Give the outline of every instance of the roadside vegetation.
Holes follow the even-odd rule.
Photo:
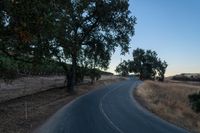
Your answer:
[[[129,4],[129,0],[65,0],[67,1],[59,0],[0,0],[0,19],[0,79],[9,82],[17,78],[21,77],[37,75],[37,76],[64,75],[66,78],[66,89],[54,90],[49,90],[9,101],[0,104],[0,120],[2,124],[0,126],[0,132],[27,132],[55,112],[60,107],[77,97],[97,86],[93,85],[78,89],[77,93],[74,93],[75,87],[84,80],[86,76],[90,78],[92,84],[100,78],[102,74],[113,74],[104,72],[108,67],[113,53],[119,48],[122,55],[126,54],[129,50],[131,37],[134,35],[136,21],[135,17],[130,15]],[[194,85],[190,83],[184,84],[177,80],[185,80],[200,81],[199,75],[187,77],[189,75],[174,76],[173,78],[177,83],[171,81],[159,82],[153,82],[153,80],[164,81],[166,69],[168,65],[167,62],[159,58],[157,52],[150,50],[144,50],[139,48],[132,51],[132,60],[122,62],[116,67],[116,72],[123,76],[127,76],[130,73],[134,73],[142,80],[152,80],[146,81],[139,88],[135,94],[141,103],[149,109],[163,118],[180,126],[185,127],[195,132],[200,132],[200,118],[198,114],[193,111],[200,112],[199,87],[197,84]],[[108,81],[99,81],[95,84],[103,84]]]
[[[167,65],[166,61],[162,61],[158,56],[156,52],[151,50],[144,50],[139,48],[133,51],[133,60],[123,61],[117,66],[115,71],[121,75],[126,77],[129,73],[134,72],[136,76],[140,78],[138,79],[145,81],[141,85],[140,84],[134,94],[137,100],[146,108],[162,118],[181,127],[188,129],[193,132],[200,132],[200,117],[198,113],[200,112],[200,89],[199,74],[183,74],[174,76],[170,79],[164,80],[165,76],[166,69],[168,65]],[[161,80],[163,82],[157,82]]]
[[[182,74],[176,75],[171,78],[174,80],[187,81],[199,81],[200,83],[200,74],[184,73]]]
[[[195,93],[188,96],[190,103],[192,108],[195,112],[200,113],[200,91],[197,93]]]
[[[86,87],[85,89],[73,89],[84,80],[84,77],[88,77],[91,79],[91,83],[102,85],[110,80],[104,81],[106,82],[99,81],[95,83],[101,76],[103,74],[113,74],[104,72],[108,68],[112,55],[118,47],[121,49],[121,54],[123,55],[129,51],[130,39],[134,34],[134,29],[136,22],[136,18],[130,14],[129,5],[129,1],[103,0],[65,0],[67,1],[59,0],[30,0],[1,0],[0,3],[1,6],[0,11],[0,81],[5,80],[3,81],[9,82],[21,77],[32,76],[39,76],[64,75],[66,78],[66,89],[56,90],[50,90],[30,95],[2,103],[0,103],[0,117],[1,119],[0,132],[4,133],[9,132],[30,132],[30,128],[35,127],[34,121],[39,122],[45,117],[45,119],[54,113],[58,109],[68,102],[68,98],[71,100],[78,96],[87,92],[96,86],[90,84],[90,87]]]
[[[64,70],[61,66],[57,65],[57,64],[55,61],[51,60],[52,61],[48,61],[42,60],[44,61],[40,63],[42,64],[37,64],[33,66],[32,64],[27,63],[18,61],[11,58],[5,56],[1,56],[0,59],[1,63],[0,68],[1,72],[0,74],[0,78],[5,80],[6,81],[10,80],[11,81],[18,78],[22,77],[31,76],[42,76],[59,75],[64,75],[65,71]]]
[[[125,80],[122,78],[114,77],[111,79],[99,80],[92,85],[89,83],[87,83],[75,86],[76,94],[72,95],[66,91],[64,87],[49,89],[48,90],[32,94],[30,94],[26,96],[17,98],[18,99],[12,99],[8,101],[0,103],[0,133],[29,133],[31,132],[42,124],[58,110],[65,105],[76,98],[89,92],[95,89],[100,88],[118,81]],[[5,94],[0,93],[0,97]]]
[[[1,0],[0,4],[2,8],[0,8],[0,77],[11,79],[15,77],[15,74],[16,68],[21,68],[21,66],[15,67],[16,63],[7,64],[4,59],[8,58],[15,61],[20,65],[25,63],[29,64],[32,70],[38,70],[37,68],[38,64],[40,72],[42,64],[45,63],[45,67],[46,69],[51,64],[45,62],[53,62],[57,66],[55,71],[59,71],[61,67],[65,72],[67,79],[67,91],[72,92],[74,91],[74,87],[79,79],[81,80],[85,72],[90,72],[91,79],[94,80],[97,74],[96,80],[99,78],[99,69],[103,70],[107,69],[112,55],[117,47],[121,47],[121,54],[126,54],[129,50],[129,45],[130,39],[134,34],[134,26],[136,23],[136,18],[130,15],[130,13],[128,1],[119,1],[111,0],[113,1],[98,0],[92,1],[88,0],[80,1],[70,1],[54,0],[46,1],[42,0],[36,1],[16,0]]]
[[[148,80],[139,86],[134,94],[137,100],[145,107],[152,112],[164,119],[181,127],[188,129],[193,132],[197,133],[200,132],[200,115],[194,111],[195,110],[198,111],[196,105],[198,102],[197,97],[198,99],[199,95],[195,94],[200,91],[200,84],[199,82],[195,82],[187,81],[188,82],[176,81],[167,79],[165,82],[160,82],[150,81]],[[194,110],[190,109],[192,106]],[[188,97],[189,95],[190,99],[189,101]]]
[[[62,66],[58,65],[58,64],[56,61],[52,60],[44,60],[39,64],[35,64],[35,65],[28,63],[18,61],[11,58],[5,57],[1,56],[3,57],[0,57],[1,65],[0,69],[1,71],[0,75],[0,79],[3,79],[6,83],[10,83],[14,80],[22,77],[39,76],[65,76],[67,81],[67,79],[66,72]],[[96,68],[94,69],[90,69],[86,67],[77,67],[76,75],[77,75],[76,79],[76,83],[80,83],[83,82],[84,78],[84,77],[88,77],[91,79],[91,83],[101,78],[101,75],[113,75],[112,73],[106,72],[103,71]],[[70,64],[66,64],[66,67],[70,67]]]
[[[197,74],[193,73],[185,73],[177,75],[176,75],[171,78],[174,80],[186,82],[190,81],[190,82],[194,84],[195,83],[200,84],[200,74],[196,73]],[[194,93],[189,95],[188,96],[191,106],[191,107],[195,112],[200,113],[200,90],[198,93],[198,91]]]

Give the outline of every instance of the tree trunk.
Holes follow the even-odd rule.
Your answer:
[[[163,82],[164,80],[164,74],[161,74],[161,78],[160,81]]]
[[[74,92],[74,87],[76,84],[76,72],[77,64],[77,60],[75,55],[72,55],[72,64],[70,70],[70,71],[67,75],[67,91],[71,93],[72,92]]]

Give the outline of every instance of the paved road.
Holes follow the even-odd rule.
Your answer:
[[[133,80],[121,81],[123,82],[113,84],[108,86],[92,92],[82,97],[67,105],[60,110],[42,126],[35,132],[42,133],[186,133],[188,132],[171,124],[162,120],[151,113],[147,111],[138,104],[132,96],[133,89],[138,85],[139,81]]]

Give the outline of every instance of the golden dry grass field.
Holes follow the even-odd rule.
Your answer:
[[[193,132],[197,132],[200,133],[200,114],[195,113],[191,110],[189,101],[188,96],[190,94],[200,91],[200,83],[198,82],[183,82],[170,80],[166,80],[165,82],[148,81],[144,81],[143,84],[139,85],[137,89],[134,93],[134,94],[139,102],[149,110],[164,119],[168,121],[177,125],[177,126],[185,128]]]

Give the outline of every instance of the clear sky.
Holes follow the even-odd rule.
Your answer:
[[[133,36],[130,46],[131,46],[130,53],[125,56],[121,56],[118,49],[112,57],[110,65],[109,71],[114,73],[116,66],[120,63],[121,59],[123,60],[132,59],[132,51],[137,48],[150,49],[155,50],[160,58],[167,61],[168,65],[166,76],[182,73],[200,73],[200,0],[129,0],[130,5],[130,9],[133,15],[137,17],[137,23],[135,27],[135,36]]]

